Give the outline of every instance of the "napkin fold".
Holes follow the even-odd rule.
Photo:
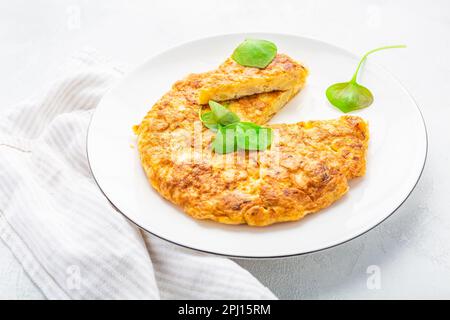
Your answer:
[[[86,154],[86,136],[89,122],[95,108],[103,95],[122,74],[121,69],[92,51],[84,51],[71,57],[62,69],[62,75],[40,96],[4,110],[0,115],[0,237],[12,251],[32,280],[48,299],[275,299],[274,295],[248,272],[229,259],[195,252],[171,244],[141,231],[113,209],[111,205],[99,190],[91,175]]]

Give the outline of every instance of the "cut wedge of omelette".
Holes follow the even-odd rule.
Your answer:
[[[225,61],[218,69],[208,73],[208,76],[201,76],[197,78],[192,78],[194,81],[188,84],[196,87],[195,94],[195,101],[200,104],[207,104],[209,100],[222,101],[234,99],[245,96],[265,92],[289,90],[305,80],[307,73],[306,68],[286,55],[282,54],[277,54],[273,61],[267,67],[263,69],[247,67],[240,65],[230,58]]]
[[[215,133],[203,126],[198,117],[199,109],[208,107],[200,105],[209,99],[226,100],[237,98],[226,102],[228,108],[238,114],[242,120],[264,124],[294,96],[304,86],[307,69],[285,55],[278,55],[271,64],[270,70],[237,66],[229,59],[217,70],[200,74],[193,74],[178,82],[152,108],[135,131],[138,136],[138,148],[143,167],[152,186],[165,198],[179,206],[188,214],[197,219],[208,219],[227,224],[246,224],[254,226],[264,226],[279,222],[298,220],[309,214],[327,207],[340,198],[348,191],[348,180],[364,175],[369,134],[366,122],[360,117],[346,116],[333,120],[312,121],[289,124],[267,125],[273,129],[274,137],[271,147],[264,151],[242,151],[226,154],[216,154],[210,149]],[[237,77],[235,73],[244,74],[243,78]],[[260,81],[266,77],[267,81]]]

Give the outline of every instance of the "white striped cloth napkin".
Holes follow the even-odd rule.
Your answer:
[[[94,53],[86,51],[72,57],[64,69],[64,74],[41,96],[8,109],[0,114],[0,237],[7,244],[33,281],[48,299],[274,299],[274,295],[248,272],[229,259],[198,253],[178,247],[143,233],[113,209],[98,189],[91,175],[86,156],[86,135],[90,117],[103,94],[121,74],[120,70]]]

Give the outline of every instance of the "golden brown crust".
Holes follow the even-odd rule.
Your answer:
[[[152,185],[162,196],[181,207],[187,213],[197,219],[209,219],[223,223],[232,224],[246,223],[255,226],[264,226],[278,222],[298,220],[308,214],[326,207],[344,195],[348,189],[347,179],[364,174],[368,134],[367,125],[361,118],[348,116],[333,120],[303,122],[292,124],[273,125],[274,139],[271,149],[260,152],[237,152],[224,155],[213,153],[210,146],[215,134],[203,126],[198,119],[198,111],[200,107],[195,98],[199,88],[195,81],[208,77],[206,73],[202,75],[192,75],[177,84],[154,105],[137,129],[139,150],[143,167]],[[297,92],[297,87],[287,92],[274,92],[246,97],[230,102],[230,108],[246,120],[263,124]]]
[[[362,118],[354,116],[343,116],[338,119],[322,121],[311,121],[298,123],[303,134],[303,141],[309,145],[321,151],[327,158],[329,165],[337,168],[349,179],[365,175],[366,161],[366,152],[368,147],[369,135],[368,125]]]

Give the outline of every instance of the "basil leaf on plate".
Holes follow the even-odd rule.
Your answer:
[[[396,45],[394,46],[385,46],[368,51],[361,59],[358,64],[357,68],[350,81],[346,82],[336,83],[328,87],[326,91],[326,96],[330,103],[345,113],[365,108],[371,105],[374,99],[371,91],[367,88],[357,83],[357,76],[361,67],[363,62],[366,60],[367,56],[375,52],[382,50],[396,48],[404,48],[407,46],[401,45]]]
[[[248,67],[264,68],[268,66],[272,61],[275,57],[277,53],[277,48],[275,44],[271,42],[266,40],[252,39],[247,39],[239,45],[234,51],[231,57],[235,61],[239,64]]]

